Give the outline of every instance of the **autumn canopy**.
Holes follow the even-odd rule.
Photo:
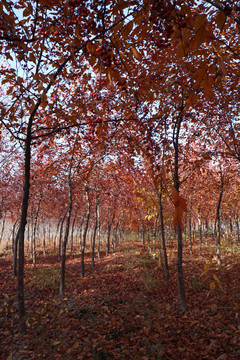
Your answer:
[[[204,247],[211,243],[217,266],[221,266],[222,248],[229,246],[233,249],[240,244],[239,184],[240,145],[239,95],[240,91],[240,5],[238,1],[216,0],[189,1],[169,0],[95,0],[21,0],[17,1],[3,0],[0,4],[0,149],[0,197],[0,236],[13,251],[13,273],[17,280],[17,297],[20,334],[27,333],[24,282],[25,261],[30,255],[35,269],[38,265],[38,255],[52,251],[61,263],[59,290],[60,297],[66,293],[66,255],[79,254],[81,264],[79,272],[84,279],[86,252],[91,252],[91,261],[93,269],[103,250],[108,256],[126,238],[137,237],[143,244],[146,251],[161,259],[162,273],[166,282],[170,280],[168,258],[170,249],[175,249],[179,298],[179,307],[184,311],[188,308],[183,269],[183,251],[185,246],[191,254],[197,241],[200,257]],[[219,277],[215,274],[209,289],[221,288]],[[210,271],[212,261],[208,267],[203,276]]]

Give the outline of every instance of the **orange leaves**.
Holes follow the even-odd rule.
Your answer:
[[[175,189],[177,188],[173,188],[172,192],[172,196],[175,207],[175,211],[173,221],[173,223],[175,231],[176,231],[177,227],[177,223],[182,231],[183,229],[183,215],[187,210],[187,203],[185,199],[181,196],[179,196],[179,192]]]
[[[206,33],[207,35],[206,28],[207,21],[206,16],[207,18],[206,14],[201,14],[196,17],[195,24],[195,34],[196,44],[198,48],[204,41],[205,43],[206,37]]]
[[[133,47],[131,49],[135,58],[138,60],[141,60],[142,56],[141,55],[138,51],[139,50],[135,50],[137,49]]]
[[[222,30],[224,26],[226,19],[226,15],[223,11],[219,11],[217,14],[215,21],[219,29]]]

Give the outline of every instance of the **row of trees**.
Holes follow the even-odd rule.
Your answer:
[[[18,268],[18,293],[20,332],[25,333],[24,278],[24,244],[29,204],[40,185],[35,213],[41,210],[51,186],[68,200],[59,199],[66,214],[62,253],[62,276],[61,288],[63,293],[66,248],[76,195],[83,188],[87,210],[86,225],[90,220],[91,194],[98,191],[106,197],[108,186],[97,189],[96,183],[101,183],[102,177],[108,183],[109,167],[125,169],[119,177],[124,183],[123,192],[126,203],[132,201],[131,188],[142,193],[143,186],[137,186],[136,181],[150,182],[157,198],[161,222],[163,247],[165,242],[163,228],[164,212],[163,201],[167,195],[174,205],[173,218],[178,241],[178,275],[181,305],[183,311],[187,306],[182,268],[182,234],[186,202],[179,190],[201,173],[201,178],[209,180],[219,172],[220,190],[216,193],[217,209],[218,249],[220,244],[221,222],[220,210],[227,185],[230,181],[229,176],[239,169],[239,88],[239,8],[235,2],[221,1],[160,1],[156,0],[130,1],[87,1],[33,0],[14,2],[7,0],[0,6],[1,86],[1,103],[0,107],[2,136],[7,132],[10,145],[20,144],[18,155],[22,160],[12,162],[23,174],[24,183],[19,216],[20,220],[15,241],[19,243]],[[135,217],[126,213],[120,217],[128,227]],[[83,233],[82,260],[84,255],[85,233]],[[197,214],[204,214],[202,202]],[[143,211],[138,219],[145,219],[147,214]],[[11,179],[19,185],[14,173]],[[44,179],[38,180],[44,169]],[[116,195],[116,204],[121,197]],[[120,172],[113,171],[117,177]],[[123,188],[115,184],[118,190]],[[78,190],[77,182],[81,184]]]

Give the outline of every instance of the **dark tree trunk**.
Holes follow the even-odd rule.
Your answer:
[[[108,207],[107,214],[107,239],[106,250],[106,254],[107,256],[110,252],[110,242],[111,230],[112,224],[114,220],[115,215],[113,215],[112,219],[110,222],[109,213],[109,209]]]
[[[68,178],[68,206],[66,216],[66,225],[63,243],[62,244],[62,257],[61,270],[60,285],[59,294],[60,296],[64,295],[65,287],[65,272],[66,254],[66,250],[69,232],[70,226],[72,207],[72,197],[71,178],[71,167],[70,170]]]
[[[187,304],[185,290],[184,278],[182,264],[182,232],[181,225],[177,222],[176,226],[177,234],[178,251],[177,258],[178,285],[179,289],[181,307],[182,311],[187,309]],[[173,142],[175,154],[174,155],[174,176],[173,174],[174,182],[174,186],[177,192],[178,195],[179,193],[179,189],[180,185],[179,178],[179,138],[181,126],[181,124],[183,120],[182,114],[182,110],[181,109],[177,119],[176,120],[175,126],[173,132]],[[177,204],[175,204],[175,208],[177,208]]]
[[[6,213],[4,213],[4,215],[2,225],[1,233],[0,240],[0,244],[1,242],[2,241],[5,228],[6,217]]]
[[[190,254],[191,256],[193,252],[192,249],[192,195],[191,197],[190,203],[189,218],[189,236],[190,250]]]
[[[159,205],[160,223],[161,232],[163,251],[164,255],[165,271],[165,280],[168,285],[169,282],[169,270],[167,254],[165,238],[165,234],[164,221],[163,214],[162,195],[162,188],[159,193],[157,190],[157,192]],[[160,250],[161,252],[161,249]]]
[[[14,239],[14,243],[13,256],[13,276],[16,277],[17,275],[17,261],[18,247],[19,231],[20,230],[18,230],[16,235]]]
[[[82,245],[81,254],[81,277],[83,278],[85,274],[85,269],[84,258],[85,254],[86,240],[88,228],[90,216],[90,205],[89,190],[87,184],[85,184],[85,192],[87,203],[87,207],[86,220],[84,229]]]
[[[45,257],[46,253],[46,230],[44,220],[42,224],[43,226],[43,240],[42,244],[43,248],[43,254]]]
[[[115,249],[118,245],[119,241],[118,240],[118,234],[119,222],[117,221],[114,232],[114,241],[113,248]]]
[[[199,205],[198,207],[198,224],[199,240],[199,249],[200,257],[202,257],[202,227],[201,214],[201,210]]]
[[[71,256],[73,251],[74,235],[74,228],[77,215],[77,212],[76,212],[74,217],[73,219],[71,233],[71,243],[70,252],[70,256]]]
[[[216,243],[217,253],[217,262],[218,266],[221,266],[221,217],[220,212],[222,199],[224,188],[224,176],[222,172],[222,169],[220,169],[221,173],[220,172],[221,180],[220,190],[219,197],[217,206],[216,221],[217,239]]]
[[[42,198],[43,194],[43,192],[41,192],[37,207],[37,208],[34,221],[33,230],[33,254],[32,252],[33,260],[33,264],[35,268],[36,266],[36,236],[37,224],[39,212]]]
[[[143,247],[145,248],[145,231],[144,224],[142,221],[141,226],[142,240]]]
[[[235,219],[236,224],[237,238],[237,242],[239,246],[240,243],[240,232],[239,219],[237,215],[236,217],[236,221]]]
[[[19,331],[23,336],[26,332],[25,307],[24,294],[24,241],[25,229],[27,222],[27,216],[29,200],[30,180],[30,175],[31,153],[31,135],[32,121],[36,111],[37,111],[37,106],[36,106],[30,117],[27,130],[27,136],[25,142],[25,151],[24,172],[24,176],[23,195],[22,200],[21,215],[19,229],[17,234],[18,238],[19,251],[18,264],[17,292],[18,305],[19,317]]]
[[[150,231],[149,222],[147,219],[147,240],[148,248],[148,252],[151,253],[150,238]]]
[[[92,268],[96,267],[95,266],[95,262],[94,260],[95,254],[95,247],[96,237],[98,225],[98,208],[99,204],[98,195],[97,193],[95,196],[95,218],[93,234],[92,243]]]
[[[12,235],[12,241],[13,259],[13,276],[16,277],[17,275],[17,265],[18,247],[18,229],[16,235],[15,232],[18,221],[16,220],[13,226]]]
[[[205,244],[207,247],[208,243],[209,231],[209,224],[207,219],[205,222],[206,227],[205,238]]]
[[[97,250],[98,260],[100,260],[100,255],[101,239],[101,231],[100,216],[100,208],[98,205],[97,216],[98,227],[97,230],[97,241],[98,239]]]
[[[62,219],[61,216],[58,222],[56,231],[54,239],[54,253],[56,250],[56,246],[58,233],[59,229]]]
[[[58,261],[62,260],[61,259],[62,242],[63,232],[64,222],[67,214],[68,213],[65,213],[62,219],[60,228],[59,241],[58,257]]]

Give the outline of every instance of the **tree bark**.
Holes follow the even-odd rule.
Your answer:
[[[177,236],[178,250],[177,257],[177,261],[178,283],[179,291],[181,306],[181,308],[184,312],[187,308],[187,304],[185,290],[184,278],[182,264],[182,231],[181,227],[179,223],[176,224]],[[179,189],[180,185],[179,178],[179,138],[181,126],[181,124],[183,120],[182,113],[182,109],[181,109],[175,124],[173,132],[174,157],[174,175],[173,173],[174,186],[178,194],[179,194]],[[175,208],[177,208],[177,204],[175,204]]]
[[[54,239],[54,253],[56,250],[57,237],[59,229],[62,219],[61,217],[60,217],[58,222],[56,231]]]
[[[82,245],[81,254],[81,277],[83,278],[85,274],[85,268],[84,259],[86,243],[86,240],[88,228],[90,216],[90,202],[89,193],[89,189],[86,183],[84,187],[85,188],[85,192],[87,203],[87,207],[86,220],[84,229]]]
[[[164,221],[163,215],[162,196],[162,188],[159,193],[157,190],[157,192],[159,205],[160,223],[161,232],[163,251],[164,255],[165,271],[165,280],[168,285],[169,282],[169,270],[167,254],[165,238],[165,234]],[[160,250],[161,252],[161,249]]]
[[[97,240],[98,238],[97,246],[97,250],[98,260],[100,260],[100,255],[101,239],[101,231],[100,216],[100,208],[98,204],[97,217],[98,224],[97,233]]]
[[[191,197],[190,203],[189,218],[189,236],[190,250],[190,254],[191,256],[193,252],[192,249],[192,195]]]
[[[114,220],[115,215],[113,215],[112,219],[110,222],[109,215],[109,209],[108,207],[107,214],[107,239],[106,250],[106,254],[107,256],[110,252],[110,242],[111,230],[112,224]]]
[[[217,227],[216,226],[217,232],[217,239],[216,243],[217,253],[217,262],[218,266],[221,266],[221,217],[220,212],[222,199],[223,195],[224,187],[224,175],[222,171],[222,169],[220,169],[220,173],[221,181],[219,197],[217,207],[216,219]]]
[[[237,243],[239,246],[240,242],[240,232],[239,219],[237,215],[236,217],[236,221],[235,219],[236,224],[237,238]]]
[[[98,225],[98,208],[99,204],[98,195],[96,192],[95,199],[95,217],[94,228],[92,242],[92,268],[96,267],[95,266],[95,259],[94,261],[95,253],[95,247],[96,237]]]
[[[13,276],[16,277],[17,275],[17,261],[18,247],[19,231],[18,229],[15,239],[14,237],[14,241],[13,258]]]
[[[64,295],[65,287],[65,272],[66,254],[66,250],[69,233],[71,217],[72,207],[72,196],[71,177],[71,166],[70,168],[68,178],[68,206],[66,216],[66,225],[63,243],[62,244],[62,257],[61,270],[60,285],[59,294],[60,296]]]
[[[198,207],[198,224],[199,240],[199,249],[200,257],[202,257],[202,226],[201,213],[200,204]]]
[[[62,242],[63,232],[64,222],[67,215],[67,212],[66,212],[63,217],[61,221],[60,231],[59,238],[59,243],[58,256],[58,260],[59,262],[61,258]]]
[[[35,268],[36,266],[36,236],[37,224],[39,212],[42,198],[43,194],[43,192],[41,192],[37,207],[37,208],[34,220],[33,231],[33,254],[32,252],[33,258],[33,264]]]
[[[1,233],[0,240],[0,244],[2,241],[5,228],[6,216],[6,211],[4,214],[2,225]]]
[[[17,294],[19,317],[19,331],[22,336],[26,333],[25,307],[24,294],[24,243],[25,227],[27,223],[27,216],[29,200],[30,180],[31,154],[31,135],[32,121],[35,114],[33,111],[29,120],[27,131],[27,136],[25,142],[25,151],[24,172],[24,176],[23,195],[22,200],[21,215],[19,229],[17,234],[18,238],[19,251],[18,266],[17,290]],[[35,107],[35,112],[37,111],[37,107]]]
[[[73,219],[71,233],[71,243],[70,252],[70,256],[71,256],[73,251],[74,235],[74,227],[77,215],[77,212],[76,212],[74,217]]]

